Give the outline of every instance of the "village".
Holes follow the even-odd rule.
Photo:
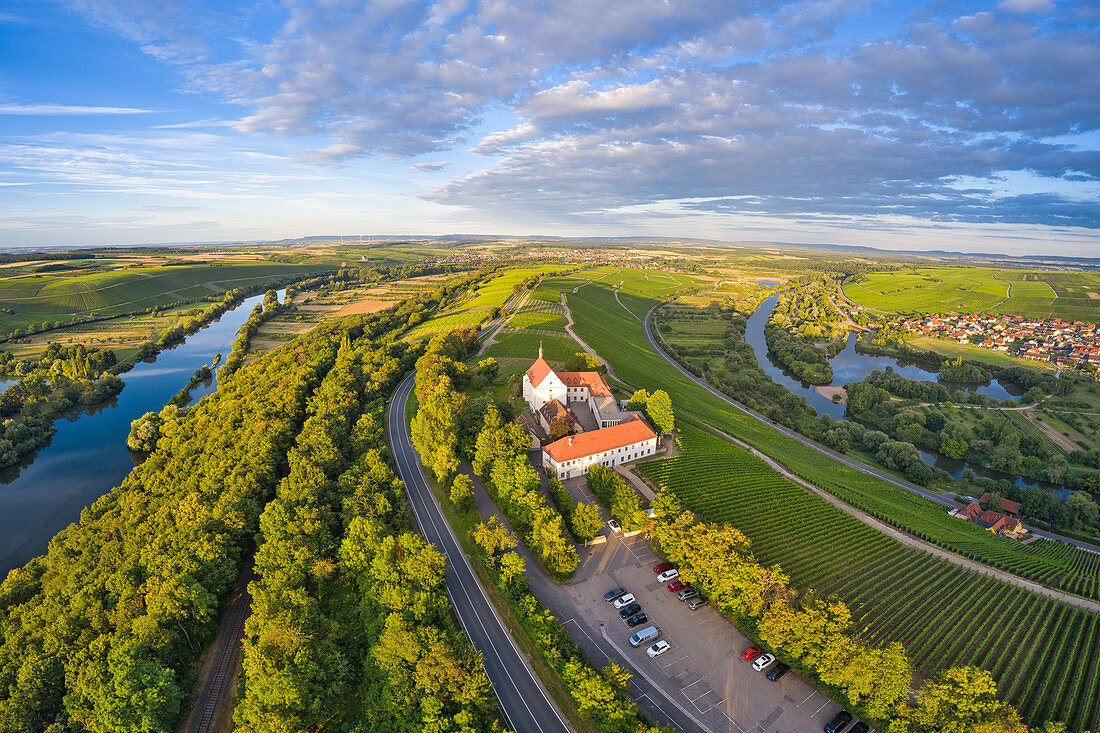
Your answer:
[[[1026,359],[1052,363],[1059,367],[1074,368],[1095,372],[1100,364],[1100,331],[1096,324],[1066,321],[1059,318],[1037,319],[1007,314],[989,315],[948,313],[903,321],[902,326],[911,333],[945,339],[1008,353]]]

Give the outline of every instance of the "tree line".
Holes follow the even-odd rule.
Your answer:
[[[451,731],[500,730],[499,714],[479,657],[454,622],[444,590],[445,557],[412,530],[408,506],[385,445],[384,400],[411,365],[416,353],[391,338],[408,319],[375,318],[376,326],[359,339],[342,343],[335,365],[312,398],[310,415],[289,454],[289,471],[261,518],[261,539],[256,555],[257,581],[252,582],[253,613],[246,625],[243,686],[235,714],[236,725],[248,730],[299,731],[335,726],[345,730],[369,729]]]

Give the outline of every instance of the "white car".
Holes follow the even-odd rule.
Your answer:
[[[636,601],[635,596],[631,593],[626,593],[615,600],[613,603],[614,609],[621,609]]]
[[[673,568],[657,575],[656,579],[658,583],[664,584],[669,582],[678,578],[679,574],[677,569]]]
[[[761,671],[773,663],[776,659],[774,655],[768,653],[764,653],[753,662],[753,668],[758,671]]]
[[[668,641],[664,640],[660,640],[655,643],[646,649],[646,653],[650,658],[654,658],[664,653],[670,649],[670,645]]]
[[[612,519],[607,522],[607,525],[612,533],[620,533],[622,530],[620,525],[616,520]]]

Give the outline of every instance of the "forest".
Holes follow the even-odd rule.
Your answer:
[[[214,394],[162,424],[154,452],[117,487],[82,512],[80,520],[52,538],[47,553],[12,571],[0,587],[0,731],[172,731],[194,680],[200,652],[213,636],[222,601],[247,562],[249,551],[262,529],[263,544],[282,537],[277,519],[285,503],[303,502],[302,520],[316,515],[320,540],[331,527],[333,506],[305,507],[315,476],[324,490],[348,466],[344,487],[350,487],[347,521],[375,510],[398,529],[403,511],[392,488],[394,512],[380,510],[386,489],[355,494],[355,486],[385,485],[386,458],[379,451],[379,430],[365,424],[340,425],[352,407],[328,389],[313,394],[339,362],[336,379],[384,364],[379,382],[363,384],[362,400],[373,405],[397,373],[411,366],[390,343],[396,334],[462,288],[457,284],[415,297],[389,312],[331,321],[234,373]],[[405,720],[409,730],[420,729],[424,716],[441,714],[429,691],[416,690],[405,699],[405,707],[384,713]],[[308,550],[312,520],[293,529],[307,534],[257,554],[260,570],[269,569],[272,586],[281,571],[275,558],[293,545]],[[328,578],[337,570],[318,556],[303,583]],[[354,356],[351,345],[366,334],[367,340],[386,342]],[[475,696],[466,700],[471,714],[496,715]],[[439,640],[425,629],[424,644],[446,651],[453,642]],[[309,605],[296,589],[279,586],[273,598],[296,598]],[[349,606],[351,628],[360,629],[363,609]],[[469,668],[468,651],[455,643],[454,658]],[[395,679],[409,679],[408,667],[394,666]],[[263,711],[263,685],[257,682],[254,699]],[[331,438],[350,453],[333,457]],[[415,542],[393,529],[393,543]],[[396,616],[389,623],[396,635],[404,628]],[[264,508],[275,495],[280,499],[269,512]],[[395,648],[412,649],[402,636]],[[347,434],[355,436],[355,446],[342,442]],[[307,419],[311,430],[298,440]]]

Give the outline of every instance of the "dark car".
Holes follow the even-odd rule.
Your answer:
[[[669,583],[667,587],[670,592],[676,592],[681,590],[688,586],[680,580],[676,580],[670,583]]]
[[[862,722],[857,722],[847,733],[867,733],[870,729],[866,723]]]
[[[619,614],[621,618],[625,619],[638,613],[641,609],[641,605],[635,602],[630,604],[619,611]]]
[[[634,627],[640,624],[647,622],[648,620],[647,614],[643,612],[639,612],[625,620],[629,627]]]
[[[824,733],[840,733],[854,717],[847,710],[840,710],[824,727]]]
[[[609,603],[612,602],[626,593],[626,589],[620,587],[612,590],[608,592],[604,595],[604,600]]]
[[[654,573],[658,574],[664,572],[673,568],[675,566],[671,563],[667,562],[663,562],[653,567]]]
[[[786,674],[790,669],[787,664],[779,662],[775,664],[772,668],[767,671],[766,676],[769,681],[776,681]]]
[[[753,646],[746,648],[741,654],[741,659],[745,661],[752,661],[762,653],[762,651],[759,646]]]

